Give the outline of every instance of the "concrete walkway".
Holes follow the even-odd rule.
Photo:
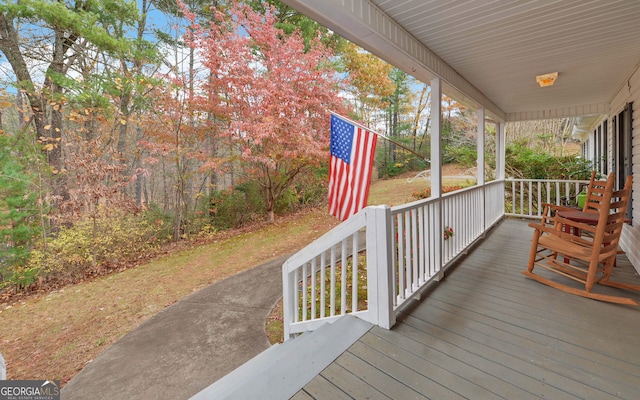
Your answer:
[[[264,330],[265,321],[272,308],[282,295],[281,267],[288,256],[275,260],[216,283],[170,306],[126,335],[92,361],[63,388],[61,397],[66,400],[105,399],[186,399],[197,393],[258,354],[270,346]]]

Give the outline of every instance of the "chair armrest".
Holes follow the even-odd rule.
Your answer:
[[[536,223],[532,222],[527,225],[541,232],[541,234],[546,233],[557,237],[561,239],[565,240],[585,246],[590,246],[592,242],[574,234],[565,232],[563,229],[567,225],[574,228],[582,230],[586,230],[592,232],[596,232],[593,226],[565,219],[560,217],[555,217],[553,225]]]
[[[544,207],[548,207],[554,211],[581,211],[583,210],[579,208],[566,206],[558,205],[550,203],[543,203]]]
[[[561,227],[561,225],[553,223],[548,223],[544,221],[542,221],[542,223],[531,222],[527,225],[534,229],[538,230],[542,232],[553,232],[559,230]],[[554,222],[552,221],[547,221],[550,222]]]
[[[592,225],[572,220],[558,216],[554,216],[554,220],[556,224],[561,225],[566,228],[566,227],[578,229],[581,231],[585,231],[595,233],[597,229],[596,225]]]

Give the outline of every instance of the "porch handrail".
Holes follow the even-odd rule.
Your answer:
[[[384,206],[367,207],[330,231],[287,260],[283,266],[283,305],[285,338],[308,330],[312,330],[345,314],[353,314],[374,324],[388,328],[393,326],[398,309],[420,293],[427,284],[442,277],[444,268],[450,264],[502,217],[504,207],[485,206],[503,201],[504,181],[493,181],[481,186],[475,186],[448,193],[439,198],[430,198],[391,208]],[[445,240],[444,233],[445,224],[454,227],[453,236]],[[492,197],[491,201],[484,200],[487,195]]]
[[[312,330],[345,314],[353,314],[369,322],[387,328],[394,326],[396,313],[413,298],[418,297],[426,286],[441,279],[446,268],[462,255],[494,225],[506,215],[530,218],[540,218],[543,202],[562,204],[568,199],[574,199],[587,180],[506,179],[493,181],[444,194],[438,198],[429,198],[394,207],[382,206],[367,207],[330,231],[287,260],[283,266],[283,307],[285,340],[300,332]],[[453,228],[453,235],[445,239],[445,228]]]
[[[571,205],[575,204],[577,195],[579,194],[583,186],[588,184],[590,180],[570,180],[548,179],[521,179],[509,178],[505,180],[505,196],[506,200],[505,209],[505,215],[519,217],[540,219],[544,208],[542,205],[548,203],[559,205]]]
[[[389,303],[378,295],[379,287],[386,289],[389,285],[389,277],[386,268],[370,268],[371,265],[388,265],[388,255],[386,249],[388,245],[388,230],[390,214],[388,205],[365,208],[325,234],[304,249],[294,255],[283,264],[283,296],[284,336],[286,340],[294,334],[314,329],[343,315],[349,313],[376,324],[388,327],[391,314]],[[361,288],[360,279],[362,273],[366,273],[366,286]],[[366,291],[366,299],[362,299],[360,295],[361,291]]]

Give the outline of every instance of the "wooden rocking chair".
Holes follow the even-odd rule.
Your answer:
[[[587,213],[598,214],[603,206],[605,207],[609,207],[608,202],[603,204],[603,197],[607,184],[607,180],[596,180],[596,172],[595,170],[591,172],[589,184],[587,186],[586,194],[582,212]],[[543,216],[543,225],[548,217],[555,215],[559,212],[562,214],[567,212],[571,213],[577,210],[577,208],[547,203],[544,203]],[[572,232],[577,235],[585,234],[589,236],[592,236],[590,232],[583,232],[577,229]],[[572,229],[569,225],[565,225],[564,228],[566,232],[570,231]]]
[[[582,210],[584,212],[592,212],[597,213],[600,208],[600,201],[604,193],[604,190],[606,186],[606,180],[595,180],[596,171],[592,171],[586,193],[585,201]],[[554,213],[558,211],[572,211],[577,209],[576,207],[572,207],[547,203],[543,203],[543,206],[550,208],[544,212],[552,211]]]
[[[550,206],[545,207],[542,223],[529,223],[534,231],[528,266],[527,270],[523,271],[524,275],[549,286],[577,295],[598,300],[622,304],[639,305],[634,299],[615,295],[596,293],[592,291],[596,283],[617,288],[640,291],[640,286],[610,281],[631,191],[632,176],[628,176],[623,190],[613,191],[615,176],[610,174],[603,187],[597,189],[597,194],[589,205],[598,213],[597,226],[573,221],[557,215],[551,216]],[[584,289],[558,282],[533,272],[535,266],[540,267],[576,281],[584,285]],[[585,235],[576,235],[568,231],[588,233]]]

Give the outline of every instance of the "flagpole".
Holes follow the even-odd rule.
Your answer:
[[[430,163],[430,160],[413,150],[385,136],[380,134],[365,126],[359,123],[332,111],[330,111],[331,114],[339,118],[347,120],[348,122],[368,131],[392,143],[413,154]]]

